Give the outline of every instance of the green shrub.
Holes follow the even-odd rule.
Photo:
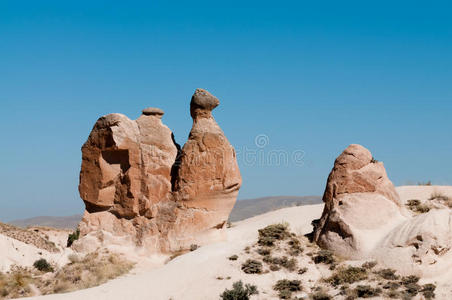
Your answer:
[[[252,295],[258,294],[257,287],[253,285],[247,284],[244,286],[242,282],[243,281],[239,281],[234,283],[232,289],[230,290],[226,289],[220,296],[221,299],[226,300],[249,300],[249,297]]]
[[[297,292],[302,290],[301,283],[301,281],[297,280],[289,280],[285,279],[283,280],[279,280],[275,285],[273,288],[274,290],[279,292],[279,298],[282,299],[290,299],[292,295],[293,292]]]
[[[278,240],[283,240],[290,236],[290,234],[288,231],[288,225],[284,224],[273,224],[259,230],[259,235],[258,244],[262,246],[274,246],[274,243]]]
[[[320,263],[327,264],[333,264],[335,263],[335,259],[333,254],[331,251],[327,250],[321,250],[312,258],[315,264],[322,264]]]
[[[243,263],[241,268],[244,273],[249,274],[261,274],[263,266],[261,262],[256,260],[249,259],[244,263]]]
[[[78,228],[76,231],[70,234],[69,234],[67,242],[67,247],[71,247],[74,242],[80,238],[80,231]]]
[[[52,266],[44,259],[40,259],[36,261],[35,261],[33,265],[34,267],[40,271],[48,273],[49,272],[53,272],[54,270]]]
[[[368,278],[367,274],[367,270],[365,268],[348,266],[347,268],[340,268],[334,272],[334,273],[331,277],[326,280],[329,283],[334,286],[342,285],[343,284],[350,284],[364,280]]]

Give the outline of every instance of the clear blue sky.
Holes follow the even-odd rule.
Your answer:
[[[139,117],[142,107],[155,106],[165,110],[164,122],[173,130],[179,143],[186,141],[191,124],[188,107],[191,94],[198,87],[207,89],[221,99],[221,106],[215,110],[215,117],[234,147],[255,149],[255,136],[266,134],[271,142],[262,150],[304,151],[303,165],[273,165],[240,163],[244,182],[239,199],[273,195],[321,195],[335,158],[348,144],[359,143],[369,148],[378,160],[383,161],[394,184],[431,180],[438,184],[452,184],[452,6],[447,1],[112,1],[0,1],[0,98],[1,116],[0,221],[39,215],[68,215],[82,212],[83,206],[77,190],[81,156],[80,149],[97,118],[108,113],[121,112],[132,118]]]

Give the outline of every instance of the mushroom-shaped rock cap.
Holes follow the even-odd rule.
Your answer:
[[[142,110],[142,114],[148,116],[156,116],[161,118],[164,114],[164,111],[158,108],[149,107]]]
[[[206,90],[202,89],[196,89],[196,90],[191,100],[191,105],[195,107],[196,108],[200,108],[206,110],[211,111],[215,108],[220,104],[220,101]]]

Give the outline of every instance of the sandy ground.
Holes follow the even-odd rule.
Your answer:
[[[276,281],[283,278],[292,279],[298,278],[296,273],[272,272],[258,276],[244,274],[239,267],[246,258],[242,256],[244,248],[253,244],[257,240],[258,230],[270,224],[285,222],[289,223],[292,231],[298,234],[305,234],[312,231],[311,221],[320,217],[323,209],[323,204],[282,209],[235,223],[232,228],[227,229],[227,237],[226,241],[205,246],[193,252],[183,255],[164,265],[150,267],[147,263],[138,264],[136,269],[130,274],[111,281],[101,286],[71,293],[30,298],[27,299],[69,299],[100,300],[123,299],[132,300],[136,299],[169,300],[188,300],[219,299],[219,295],[227,288],[231,288],[232,284],[238,280],[258,286],[260,294],[251,299],[277,299],[272,287]],[[409,186],[396,188],[404,202],[410,199],[428,200],[432,193],[440,192],[452,197],[452,187]],[[442,285],[441,291],[437,291],[437,299],[450,299],[448,295],[452,295],[452,288],[449,283],[451,276],[439,276],[435,282]],[[35,251],[29,246],[16,241],[1,238],[0,243],[12,243],[19,246],[17,253],[8,253],[8,257],[12,257],[16,260],[21,260],[20,253]],[[228,256],[239,255],[239,259],[235,262],[228,260]],[[319,279],[314,277],[302,279],[307,281]],[[231,279],[218,280],[219,277]],[[6,249],[0,244],[0,249]]]
[[[56,230],[39,228],[39,230],[47,235],[50,241],[54,242],[56,246],[61,252],[51,252],[38,248],[33,245],[22,242],[4,235],[0,234],[0,272],[4,272],[10,269],[11,266],[15,265],[27,267],[31,267],[35,261],[41,258],[44,258],[48,261],[60,266],[62,266],[68,263],[68,257],[73,251],[65,247],[65,244],[67,240],[68,232],[61,230]]]
[[[95,300],[128,299],[177,300],[182,299],[187,300],[218,299],[220,294],[227,288],[231,288],[233,282],[241,280],[247,283],[255,284],[260,287],[268,287],[268,291],[261,289],[260,295],[252,299],[268,299],[275,295],[271,287],[278,278],[272,273],[256,276],[244,274],[239,268],[241,261],[231,262],[227,258],[235,254],[240,255],[245,247],[251,245],[257,238],[257,230],[273,223],[288,222],[295,233],[304,234],[312,230],[311,224],[312,219],[320,217],[324,205],[313,205],[283,209],[262,215],[236,223],[233,227],[227,230],[227,241],[203,247],[195,251],[179,257],[164,266],[148,271],[135,271],[139,274],[132,274],[112,281],[102,286],[63,295],[54,295],[43,297],[37,297],[32,299],[91,299]],[[231,277],[231,280],[217,280],[218,277]]]

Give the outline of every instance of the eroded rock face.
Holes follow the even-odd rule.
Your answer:
[[[96,123],[87,141],[82,148],[82,163],[79,188],[80,194],[86,205],[86,212],[79,227],[87,242],[83,246],[83,240],[77,244],[82,248],[92,248],[93,241],[122,244],[126,241],[154,252],[164,252],[184,248],[197,241],[202,243],[205,237],[222,228],[226,222],[233,207],[241,184],[241,178],[233,148],[212,116],[212,110],[219,105],[219,100],[205,90],[197,89],[192,98],[190,111],[193,118],[193,126],[188,141],[182,149],[175,143],[173,133],[162,122],[163,111],[156,108],[146,108],[137,120],[131,120],[122,114],[111,114],[100,118]]]
[[[393,185],[387,176],[383,163],[375,161],[369,151],[360,145],[351,145],[336,159],[333,169],[329,175],[326,189],[323,198],[325,206],[322,216],[314,231],[314,240],[322,247],[332,250],[339,255],[350,258],[356,258],[365,257],[372,251],[376,244],[382,238],[392,229],[406,219],[402,212],[400,199]]]
[[[219,219],[225,222],[224,216],[229,214],[233,207],[239,190],[241,183],[241,177],[237,163],[235,150],[229,143],[224,134],[212,116],[211,111],[219,104],[219,100],[204,90],[197,90],[191,100],[191,112],[194,122],[188,141],[183,147],[177,179],[175,183],[176,198],[186,207],[206,210],[212,212],[213,221]],[[221,223],[211,225],[221,226]]]

